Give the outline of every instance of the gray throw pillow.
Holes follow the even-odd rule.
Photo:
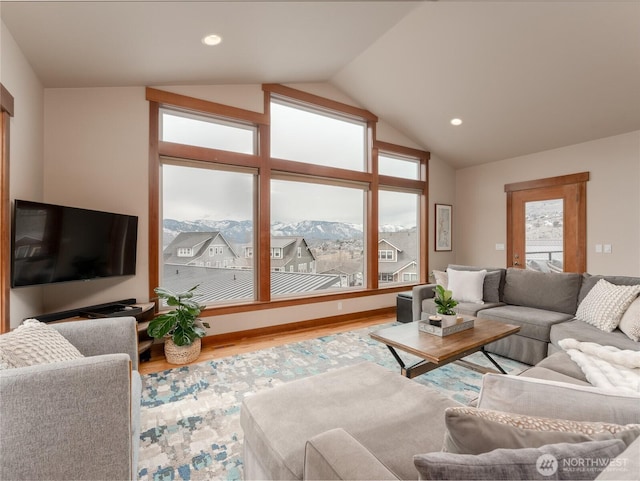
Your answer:
[[[640,434],[640,424],[617,425],[612,423],[575,421],[524,415],[470,407],[450,407],[445,410],[446,431],[442,451],[461,454],[479,454],[502,448],[513,449],[537,447],[545,445],[567,442],[574,443],[619,439],[629,446]]]
[[[561,443],[542,446],[538,448],[508,449],[497,449],[488,453],[476,455],[470,455],[439,452],[414,456],[414,464],[419,473],[419,479],[438,480],[541,480],[594,480],[608,465],[610,461],[625,451],[625,444],[620,440],[607,440],[605,441],[593,441],[575,444],[569,443]]]
[[[488,271],[485,276],[483,290],[483,300],[487,303],[496,303],[500,302],[499,294],[499,290],[501,277],[501,271]]]

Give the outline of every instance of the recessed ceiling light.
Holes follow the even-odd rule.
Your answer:
[[[458,126],[462,124],[463,123],[461,119],[457,118],[454,118],[450,120],[451,125]]]
[[[214,46],[220,44],[222,41],[222,37],[219,37],[221,36],[215,34],[211,34],[206,36],[201,39],[202,43],[209,46]]]

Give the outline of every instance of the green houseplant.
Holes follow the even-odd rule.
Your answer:
[[[164,300],[168,306],[173,307],[170,311],[162,313],[151,321],[147,331],[150,336],[156,339],[165,338],[165,356],[168,362],[174,364],[182,364],[194,361],[199,356],[201,348],[201,339],[206,333],[204,327],[210,328],[209,324],[201,321],[198,317],[205,306],[198,304],[193,298],[196,294],[195,292],[199,284],[186,291],[177,293],[165,288],[158,287],[153,290],[157,295],[159,300]]]
[[[453,309],[458,305],[458,301],[452,298],[452,291],[446,289],[441,285],[437,284],[434,289],[435,294],[434,298],[434,302],[436,305],[438,314],[443,315],[456,315],[456,311]]]

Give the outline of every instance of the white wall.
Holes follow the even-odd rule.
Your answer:
[[[44,91],[37,77],[10,33],[4,24],[0,22],[0,81],[14,98],[14,115],[10,121],[10,200],[19,199],[41,201],[43,197],[43,133]],[[36,313],[42,312],[43,307],[41,287],[12,289],[10,293],[10,314],[12,327],[17,326],[22,319]]]
[[[506,243],[506,196],[503,185],[510,183],[588,171],[591,177],[587,185],[587,271],[594,274],[640,275],[640,131],[625,134],[456,171],[456,206],[454,214],[454,243],[456,262],[463,264],[506,266],[506,251],[495,251],[495,243]],[[595,253],[595,244],[612,244],[612,254]]]
[[[429,237],[429,274],[434,270],[444,270],[449,263],[454,263],[459,247],[457,240],[457,231],[455,222],[457,214],[456,199],[455,170],[447,163],[443,161],[436,156],[432,155],[429,164],[429,223],[428,227]],[[435,204],[453,204],[452,215],[453,224],[452,229],[452,251],[435,251]]]
[[[119,88],[45,89],[45,166],[44,198],[46,202],[83,208],[108,211],[139,216],[136,276],[128,277],[48,285],[44,287],[44,306],[46,313],[131,298],[148,301],[148,116],[149,108],[145,98],[145,89],[141,87]]]

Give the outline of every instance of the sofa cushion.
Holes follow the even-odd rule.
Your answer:
[[[85,357],[68,340],[57,331],[46,324],[34,319],[28,319],[15,330],[0,336],[0,369],[17,368],[63,361],[78,359]]]
[[[497,449],[488,453],[476,455],[458,454],[442,452],[424,454],[414,456],[414,463],[420,475],[420,479],[437,480],[522,480],[545,479],[593,479],[604,470],[611,460],[625,451],[626,445],[620,440],[613,439],[604,441],[592,441],[581,443],[561,443],[542,446],[538,448],[506,449]],[[554,462],[543,465],[538,461],[543,455]],[[582,463],[577,467],[570,460],[580,459]]]
[[[502,303],[486,303],[482,304],[467,302],[461,302],[454,308],[458,314],[470,316],[477,316],[479,312],[485,309],[502,306]],[[437,314],[437,306],[436,306],[433,298],[431,298],[422,300],[421,319],[423,320],[427,319],[429,315],[433,315]]]
[[[269,479],[302,479],[304,452],[306,441],[330,429],[343,428],[370,451],[400,479],[414,479],[416,472],[410,459],[416,453],[440,450],[445,429],[443,413],[446,407],[461,405],[436,391],[378,365],[366,362],[279,385],[276,389],[264,390],[243,399],[240,419],[246,442],[250,445]]]
[[[640,341],[640,297],[638,297],[628,308],[623,315],[618,326],[619,329],[623,332],[631,339],[637,342]]]
[[[640,434],[640,424],[623,425],[599,422],[585,422],[524,415],[492,410],[469,407],[454,407],[445,409],[446,432],[442,451],[464,454],[479,454],[502,448],[517,448],[538,447],[548,444],[567,442],[574,443],[596,440],[621,439],[628,447]]]
[[[540,380],[560,382],[580,386],[592,386],[588,381],[583,381],[564,374],[557,371],[535,365],[521,374],[526,377]]]
[[[572,315],[559,312],[540,309],[516,305],[505,305],[503,306],[481,310],[478,314],[479,318],[491,319],[520,326],[521,328],[517,335],[542,341],[549,342],[551,327],[559,323],[572,319]]]
[[[397,477],[384,466],[377,457],[342,428],[336,428],[322,433],[307,441],[305,450],[304,473],[303,480],[377,480],[381,481],[386,480],[397,481]],[[246,477],[247,476],[243,479],[257,479]]]
[[[631,339],[618,329],[610,333],[606,333],[594,326],[580,320],[575,319],[567,322],[556,324],[551,328],[550,341],[556,348],[561,349],[558,343],[561,339],[572,338],[580,341],[597,343],[603,345],[613,346],[622,349],[640,350],[640,344]]]
[[[486,270],[474,271],[458,271],[451,269],[447,269],[448,283],[447,289],[452,291],[452,297],[459,302],[468,302],[472,303],[483,304],[483,291],[484,279],[486,274]]]
[[[640,285],[630,286],[620,286],[612,284],[601,278],[589,292],[579,305],[576,314],[577,318],[597,327],[606,332],[611,332],[617,327],[623,314],[640,293]]]
[[[598,421],[623,425],[640,423],[639,396],[631,394],[607,392],[588,384],[576,385],[549,379],[529,378],[529,372],[538,369],[547,369],[536,366],[518,376],[504,375],[489,373],[484,376],[477,407],[484,409],[578,421]]]
[[[536,367],[546,368],[565,375],[580,381],[587,382],[586,378],[583,371],[570,357],[566,352],[557,352],[547,357],[537,364]],[[526,375],[526,370],[523,374]]]
[[[486,345],[485,350],[492,353],[530,365],[535,365],[546,357],[548,350],[548,341],[543,341],[522,336],[517,333]]]
[[[508,268],[505,279],[504,294],[504,302],[513,305],[524,306],[574,315],[577,307],[577,300],[582,280],[582,275],[574,273],[546,273],[529,270],[513,268]]]

